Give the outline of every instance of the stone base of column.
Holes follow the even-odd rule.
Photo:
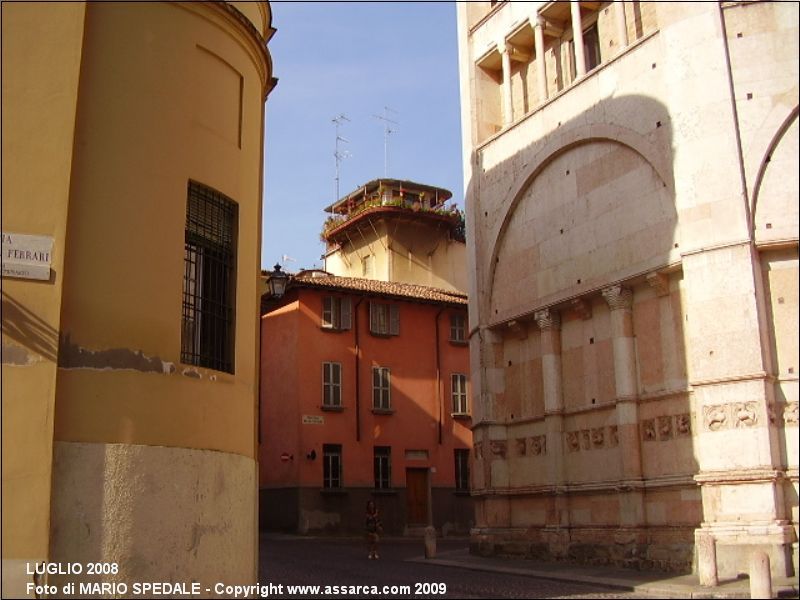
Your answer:
[[[719,580],[732,579],[749,573],[750,556],[756,551],[766,552],[769,557],[773,577],[792,577],[796,572],[792,556],[796,549],[794,531],[790,523],[773,522],[769,523],[723,524],[703,524],[695,533],[696,540],[705,535],[713,536],[716,542],[716,551],[717,571]]]

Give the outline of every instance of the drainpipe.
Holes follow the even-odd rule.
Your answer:
[[[354,350],[355,348],[355,367],[354,371],[355,393],[355,397],[356,441],[360,441],[360,393],[359,378],[360,356],[358,317],[358,308],[363,300],[363,296],[355,304],[353,310]]]
[[[441,446],[443,435],[442,429],[443,427],[443,401],[441,391],[441,357],[439,335],[439,319],[441,314],[447,309],[443,307],[437,312],[435,319],[435,349],[436,371],[436,395],[438,411],[438,442]]]

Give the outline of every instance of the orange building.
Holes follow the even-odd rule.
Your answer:
[[[418,285],[330,275],[324,271],[303,271],[289,279],[285,294],[279,298],[265,296],[262,308],[261,418],[260,474],[261,527],[306,532],[352,533],[363,529],[365,503],[372,498],[380,508],[386,533],[411,534],[415,528],[433,524],[442,533],[467,532],[472,523],[468,462],[472,441],[467,329],[467,298],[464,294]]]

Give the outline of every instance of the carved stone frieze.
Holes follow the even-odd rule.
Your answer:
[[[691,436],[691,417],[689,413],[683,413],[685,414],[675,415],[675,433],[677,437]]]
[[[591,438],[590,431],[587,429],[581,431],[581,445],[583,450],[591,450]]]
[[[533,455],[541,455],[546,454],[546,435],[541,435],[539,436],[535,436],[530,438],[530,450]]]
[[[740,402],[732,404],[733,426],[736,428],[746,428],[755,426],[758,422],[758,415],[757,404],[754,400],[747,402]]]
[[[567,432],[566,435],[567,447],[570,452],[576,452],[580,450],[579,432],[575,431]]]
[[[500,440],[491,440],[489,444],[490,450],[493,455],[502,458],[506,458],[507,449],[507,445],[506,441]]]
[[[672,439],[673,435],[672,418],[671,416],[660,416],[657,420],[658,436],[659,440],[667,440]]]
[[[482,442],[475,442],[473,446],[474,455],[476,460],[479,460],[483,458],[483,447]]]
[[[655,421],[654,419],[646,419],[641,422],[642,432],[642,439],[645,441],[655,441],[657,437]]]
[[[591,431],[591,438],[592,444],[595,448],[599,449],[604,447],[605,443],[605,430],[604,426],[599,428],[593,428]]]
[[[618,430],[618,426],[613,425],[608,427],[608,443],[609,447],[613,448],[619,446]]]
[[[526,455],[527,449],[527,443],[525,438],[516,438],[516,445],[517,453],[520,457]]]
[[[723,404],[724,405],[709,405],[703,407],[703,421],[705,429],[712,431],[716,431],[727,428],[729,425],[729,415],[728,406]]]

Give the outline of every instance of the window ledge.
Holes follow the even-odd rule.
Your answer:
[[[382,415],[391,415],[395,413],[395,409],[372,408],[372,412],[373,414]]]
[[[469,345],[469,344],[468,340],[457,340],[451,339],[450,338],[449,343],[454,346],[460,346],[464,347]]]
[[[319,407],[322,411],[329,412],[342,412],[346,409],[344,408],[346,407],[340,406],[323,405]]]
[[[345,496],[349,494],[348,490],[341,488],[320,488],[320,494],[324,496]]]
[[[373,496],[395,496],[399,493],[396,489],[391,488],[387,489],[374,489],[370,491]]]
[[[455,490],[453,493],[454,496],[461,497],[468,497],[471,495],[469,491],[470,490]]]
[[[327,333],[342,333],[350,330],[345,328],[332,327],[320,326],[320,330]]]
[[[370,329],[370,333],[373,337],[380,338],[385,338],[387,339],[392,337],[396,337],[400,334],[383,333],[375,332],[371,330]]]
[[[472,418],[470,413],[451,413],[451,417],[456,420],[471,420],[471,417]]]

